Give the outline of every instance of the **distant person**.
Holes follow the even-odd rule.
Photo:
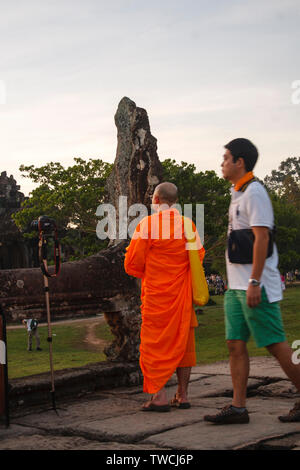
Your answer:
[[[285,281],[285,277],[283,273],[281,276],[282,290],[284,291],[286,288]]]
[[[157,209],[156,213],[143,219],[137,227],[127,251],[125,258],[125,269],[128,274],[142,279],[141,298],[142,302],[141,309],[142,316],[140,354],[140,364],[144,379],[143,391],[152,395],[152,399],[143,405],[142,411],[171,411],[166,394],[165,385],[176,370],[178,381],[178,387],[177,392],[170,405],[182,409],[190,408],[187,393],[192,366],[196,366],[195,341],[195,328],[198,324],[193,306],[191,272],[183,224],[183,219],[178,210],[171,206],[177,202],[177,189],[174,184],[165,182],[158,185],[153,194],[152,203]],[[202,262],[204,256],[204,251],[197,233],[199,251],[199,256]],[[166,235],[163,229],[166,225],[170,229]]]
[[[278,255],[276,246],[273,242],[272,233],[274,226],[274,219],[271,201],[264,187],[255,178],[252,172],[258,157],[257,148],[247,139],[236,139],[227,144],[222,165],[223,177],[233,183],[229,213],[228,242],[226,254],[226,264],[228,284],[224,302],[226,331],[226,337],[229,350],[231,372],[233,387],[233,397],[232,404],[224,407],[218,414],[204,416],[205,421],[219,424],[238,424],[250,422],[246,404],[246,397],[249,372],[249,360],[247,343],[252,333],[257,347],[265,347],[275,357],[286,374],[300,392],[300,366],[292,362],[293,351],[287,343],[282,321],[279,302],[282,298],[281,278],[278,269]],[[287,415],[278,417],[283,422],[300,422],[300,400]]]
[[[34,319],[23,319],[22,322],[27,329],[28,339],[28,351],[32,351],[32,338],[34,335],[36,342],[36,349],[37,351],[41,351],[40,344],[40,339],[38,331],[38,320]]]

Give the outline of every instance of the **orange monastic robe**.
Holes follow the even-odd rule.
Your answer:
[[[141,304],[142,319],[140,353],[140,364],[144,379],[144,392],[155,393],[163,387],[172,375],[178,366],[187,367],[195,365],[194,328],[198,325],[192,302],[192,289],[190,268],[182,217],[176,209],[166,209],[143,219],[137,227],[127,251],[125,258],[125,269],[128,274],[142,279]],[[199,257],[203,260],[205,251],[200,242]]]

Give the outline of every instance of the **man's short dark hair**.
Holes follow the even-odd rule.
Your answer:
[[[233,161],[236,162],[238,158],[243,158],[245,164],[245,168],[247,172],[252,171],[257,161],[258,157],[258,151],[252,142],[247,139],[243,138],[238,138],[229,142],[226,146],[224,147],[230,151],[233,157]]]

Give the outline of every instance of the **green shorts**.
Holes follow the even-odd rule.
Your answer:
[[[224,306],[225,314],[226,340],[242,340],[247,342],[252,334],[257,347],[264,347],[276,343],[282,342],[286,340],[279,302],[269,303],[264,288],[262,288],[261,295],[261,302],[257,307],[253,308],[248,307],[247,303],[245,290],[238,290],[228,289],[225,294]]]

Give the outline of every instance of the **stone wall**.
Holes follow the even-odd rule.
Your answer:
[[[38,265],[37,250],[37,245],[36,241],[24,239],[14,222],[12,218],[13,213],[20,209],[22,203],[25,199],[24,194],[20,192],[20,186],[17,184],[12,175],[9,178],[4,170],[0,176],[0,269],[9,269],[33,267]]]

